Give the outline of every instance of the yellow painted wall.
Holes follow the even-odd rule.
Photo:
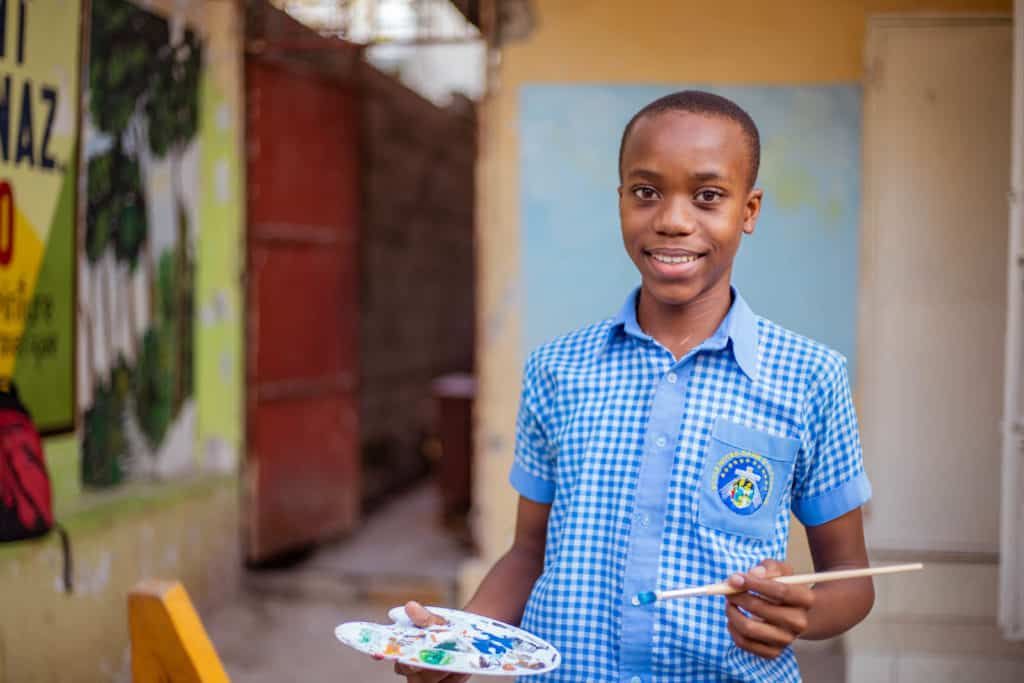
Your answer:
[[[476,408],[475,526],[482,553],[481,560],[466,567],[462,593],[472,592],[482,572],[506,549],[511,538],[516,496],[507,481],[513,451],[514,427],[523,358],[520,346],[519,271],[520,221],[519,217],[518,88],[525,83],[552,82],[800,84],[858,81],[862,79],[867,17],[879,13],[1012,13],[1012,0],[794,0],[756,3],[727,0],[711,4],[671,0],[636,2],[617,0],[535,0],[536,30],[527,40],[505,46],[490,76],[490,94],[482,106],[478,174],[478,351],[479,395]],[[793,563],[805,568],[809,560],[798,529],[789,550]]]
[[[55,534],[38,541],[0,547],[0,683],[104,683],[129,679],[127,593],[142,578],[180,579],[198,605],[217,605],[235,592],[240,581],[241,561],[238,539],[238,497],[235,477],[132,491],[130,498],[110,501],[75,517],[66,524],[73,542],[74,590],[70,595],[63,591],[60,544]]]

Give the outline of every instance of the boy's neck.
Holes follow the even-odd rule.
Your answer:
[[[677,361],[714,334],[726,316],[732,304],[731,288],[727,284],[705,293],[684,305],[667,305],[658,301],[641,289],[637,306],[637,320],[641,329],[672,353]]]

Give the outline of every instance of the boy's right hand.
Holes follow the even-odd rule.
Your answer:
[[[395,667],[395,673],[406,677],[408,683],[464,683],[469,680],[470,674],[457,674],[431,670],[426,670],[396,662]],[[405,605],[405,612],[414,625],[423,628],[428,626],[446,623],[444,619],[430,612],[417,602],[411,601]]]

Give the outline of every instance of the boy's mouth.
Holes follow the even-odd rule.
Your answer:
[[[700,266],[699,262],[705,254],[682,249],[661,249],[645,249],[644,253],[647,258],[650,270],[660,279],[674,280],[691,276]]]
[[[648,252],[651,257],[658,262],[673,265],[691,263],[701,258],[701,255],[693,254],[683,255],[677,256],[652,252]]]
[[[702,258],[705,254],[684,249],[676,248],[649,248],[644,250],[644,253],[654,261],[658,263],[673,266],[678,266],[693,263]]]

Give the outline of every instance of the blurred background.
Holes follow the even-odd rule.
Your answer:
[[[616,156],[622,128],[635,110],[662,94],[691,86],[720,92],[748,109],[761,129],[764,214],[738,255],[735,283],[757,312],[840,350],[849,360],[873,497],[865,513],[872,562],[924,561],[926,572],[875,581],[879,597],[870,618],[840,639],[798,647],[803,676],[810,682],[1024,681],[1024,303],[1024,12],[1010,0],[677,1],[549,0],[32,0],[0,3],[0,378],[12,379],[42,436],[55,517],[69,535],[0,543],[0,683],[132,681],[127,594],[144,578],[178,579],[189,592],[232,681],[389,681],[391,668],[337,644],[333,626],[354,619],[385,621],[387,609],[409,599],[458,607],[511,540],[516,495],[508,483],[522,362],[529,349],[571,328],[614,314],[638,278],[619,245]],[[795,521],[788,557],[799,571],[811,568],[804,534]]]

